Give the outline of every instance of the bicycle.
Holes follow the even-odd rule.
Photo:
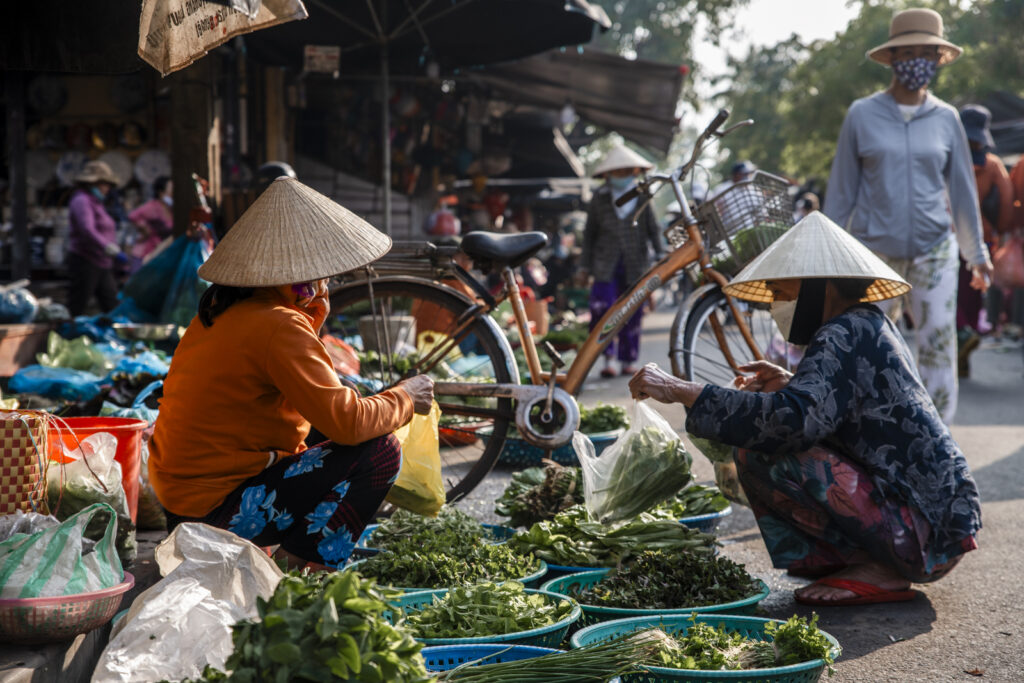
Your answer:
[[[688,268],[697,267],[705,283],[684,302],[673,326],[671,358],[673,370],[678,376],[722,383],[740,374],[738,367],[749,360],[766,358],[762,352],[776,340],[775,327],[765,307],[734,300],[721,290],[727,278],[773,242],[792,223],[785,180],[762,173],[729,189],[691,212],[682,185],[710,139],[722,137],[752,121],[744,121],[719,132],[729,113],[723,109],[698,137],[689,161],[671,175],[650,175],[619,200],[620,204],[642,195],[637,215],[663,186],[671,186],[682,210],[679,219],[664,232],[673,249],[642,276],[603,316],[568,365],[548,343],[544,346],[551,370],[544,370],[513,271],[547,244],[544,233],[500,234],[473,232],[462,238],[461,249],[482,273],[499,272],[503,285],[495,297],[461,266],[450,262],[458,249],[427,244],[396,244],[391,254],[361,271],[348,274],[332,289],[329,333],[362,343],[364,371],[374,383],[373,392],[415,373],[432,373],[442,414],[441,430],[442,463],[449,501],[470,492],[494,466],[512,424],[527,443],[548,450],[567,444],[580,421],[575,397],[595,362],[620,329],[657,289]],[[491,315],[505,300],[509,303],[529,375],[529,384],[521,384],[511,344]]]

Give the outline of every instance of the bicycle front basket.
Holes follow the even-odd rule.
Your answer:
[[[789,184],[783,178],[758,170],[747,180],[735,184],[697,207],[696,215],[704,236],[706,248],[711,255],[713,267],[728,277],[733,277],[793,225],[792,204],[787,191]]]

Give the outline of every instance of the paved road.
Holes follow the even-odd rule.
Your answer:
[[[1024,562],[1024,367],[1020,349],[982,348],[972,356],[972,377],[961,384],[959,412],[952,431],[968,459],[982,495],[984,528],[979,536],[980,549],[967,555],[950,575],[935,584],[920,586],[919,598],[904,604],[819,609],[821,626],[839,639],[845,650],[837,665],[836,683],[980,681],[1014,683],[1024,682],[1024,595],[1021,572]],[[740,507],[718,530],[724,553],[770,584],[773,594],[763,605],[769,616],[782,618],[811,612],[793,601],[791,591],[804,583],[772,568],[750,510]],[[667,365],[668,333],[672,312],[658,312],[645,318],[642,360]],[[511,472],[498,468],[461,505],[483,519],[499,521],[492,513],[493,502],[506,485]],[[580,396],[584,403],[604,402],[629,405],[625,379],[600,380],[595,374]],[[657,406],[675,427],[681,428],[686,415],[680,406]],[[693,466],[697,481],[712,480],[711,464],[699,457]]]

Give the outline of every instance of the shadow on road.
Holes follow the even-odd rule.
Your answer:
[[[1024,447],[1014,453],[982,467],[972,470],[972,474],[978,486],[980,497],[983,503],[1016,500],[1024,498]]]

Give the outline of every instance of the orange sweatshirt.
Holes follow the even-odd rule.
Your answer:
[[[231,491],[275,461],[271,451],[287,457],[302,452],[311,424],[336,443],[354,445],[392,432],[412,419],[414,405],[406,391],[396,388],[366,399],[340,384],[327,352],[314,330],[314,317],[292,305],[276,289],[259,289],[251,298],[232,305],[207,327],[194,317],[173,357],[150,447],[149,474],[156,495],[165,508],[179,516],[202,517],[220,504]]]

